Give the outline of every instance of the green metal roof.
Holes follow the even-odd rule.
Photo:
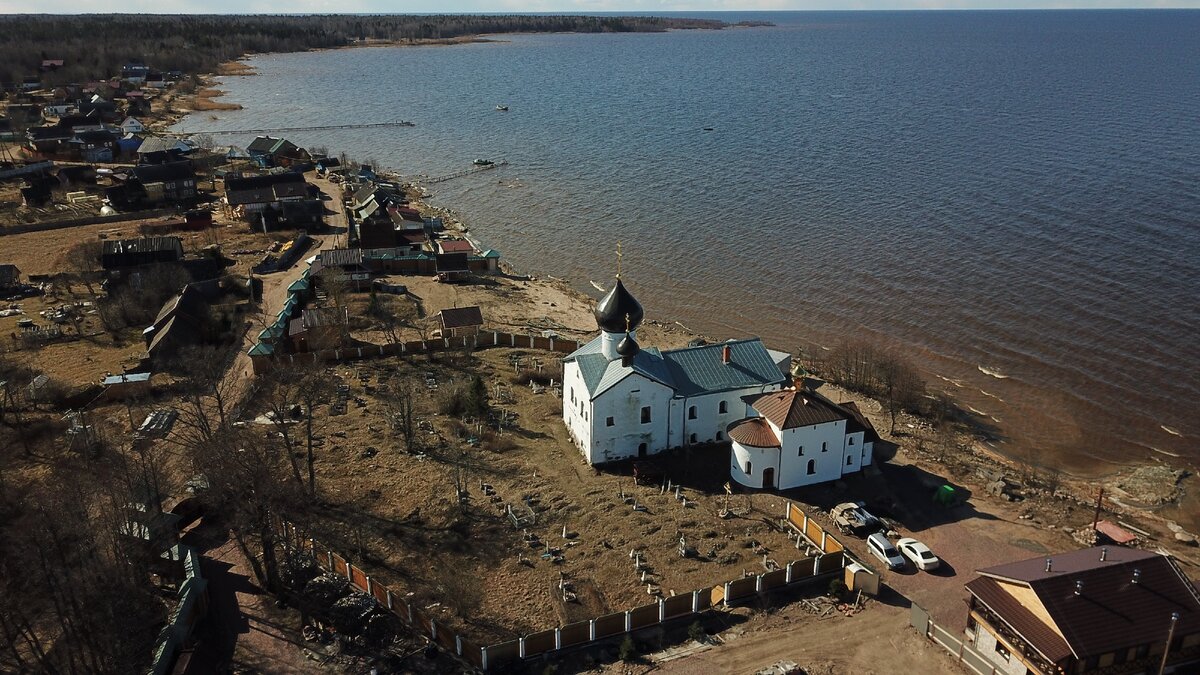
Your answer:
[[[268,344],[259,342],[255,344],[248,352],[248,356],[267,356],[272,355],[274,350],[272,346]]]

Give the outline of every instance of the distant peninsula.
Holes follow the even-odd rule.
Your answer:
[[[717,20],[684,18],[604,16],[464,15],[321,15],[299,16],[263,15],[214,16],[210,15],[73,15],[0,15],[0,33],[8,36],[0,46],[0,82],[17,82],[39,71],[49,59],[57,69],[40,74],[48,84],[80,82],[107,77],[133,59],[155,64],[158,68],[192,74],[216,72],[218,65],[252,53],[289,52],[367,45],[457,42],[469,37],[509,33],[550,33],[659,32],[675,29],[722,29],[731,25]]]

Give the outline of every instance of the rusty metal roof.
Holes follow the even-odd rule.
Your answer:
[[[729,425],[727,432],[730,439],[742,445],[763,448],[780,448],[780,441],[767,421],[760,417],[753,417],[737,421]]]

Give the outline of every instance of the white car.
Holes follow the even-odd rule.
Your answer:
[[[903,569],[906,565],[906,561],[887,538],[884,534],[878,532],[867,536],[867,548],[872,554],[883,562],[887,564],[890,569],[895,570]]]
[[[921,570],[928,571],[935,569],[940,566],[940,560],[933,553],[929,547],[921,542],[912,538],[903,538],[897,541],[897,547],[904,556],[913,562],[916,567]]]

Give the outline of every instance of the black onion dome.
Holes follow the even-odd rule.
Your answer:
[[[644,317],[644,311],[641,305],[624,286],[619,278],[612,289],[599,301],[594,310],[594,314],[600,329],[610,333],[619,333],[637,330]]]
[[[628,332],[623,339],[618,344],[616,350],[618,355],[625,358],[632,358],[637,354],[640,348],[637,342]]]

